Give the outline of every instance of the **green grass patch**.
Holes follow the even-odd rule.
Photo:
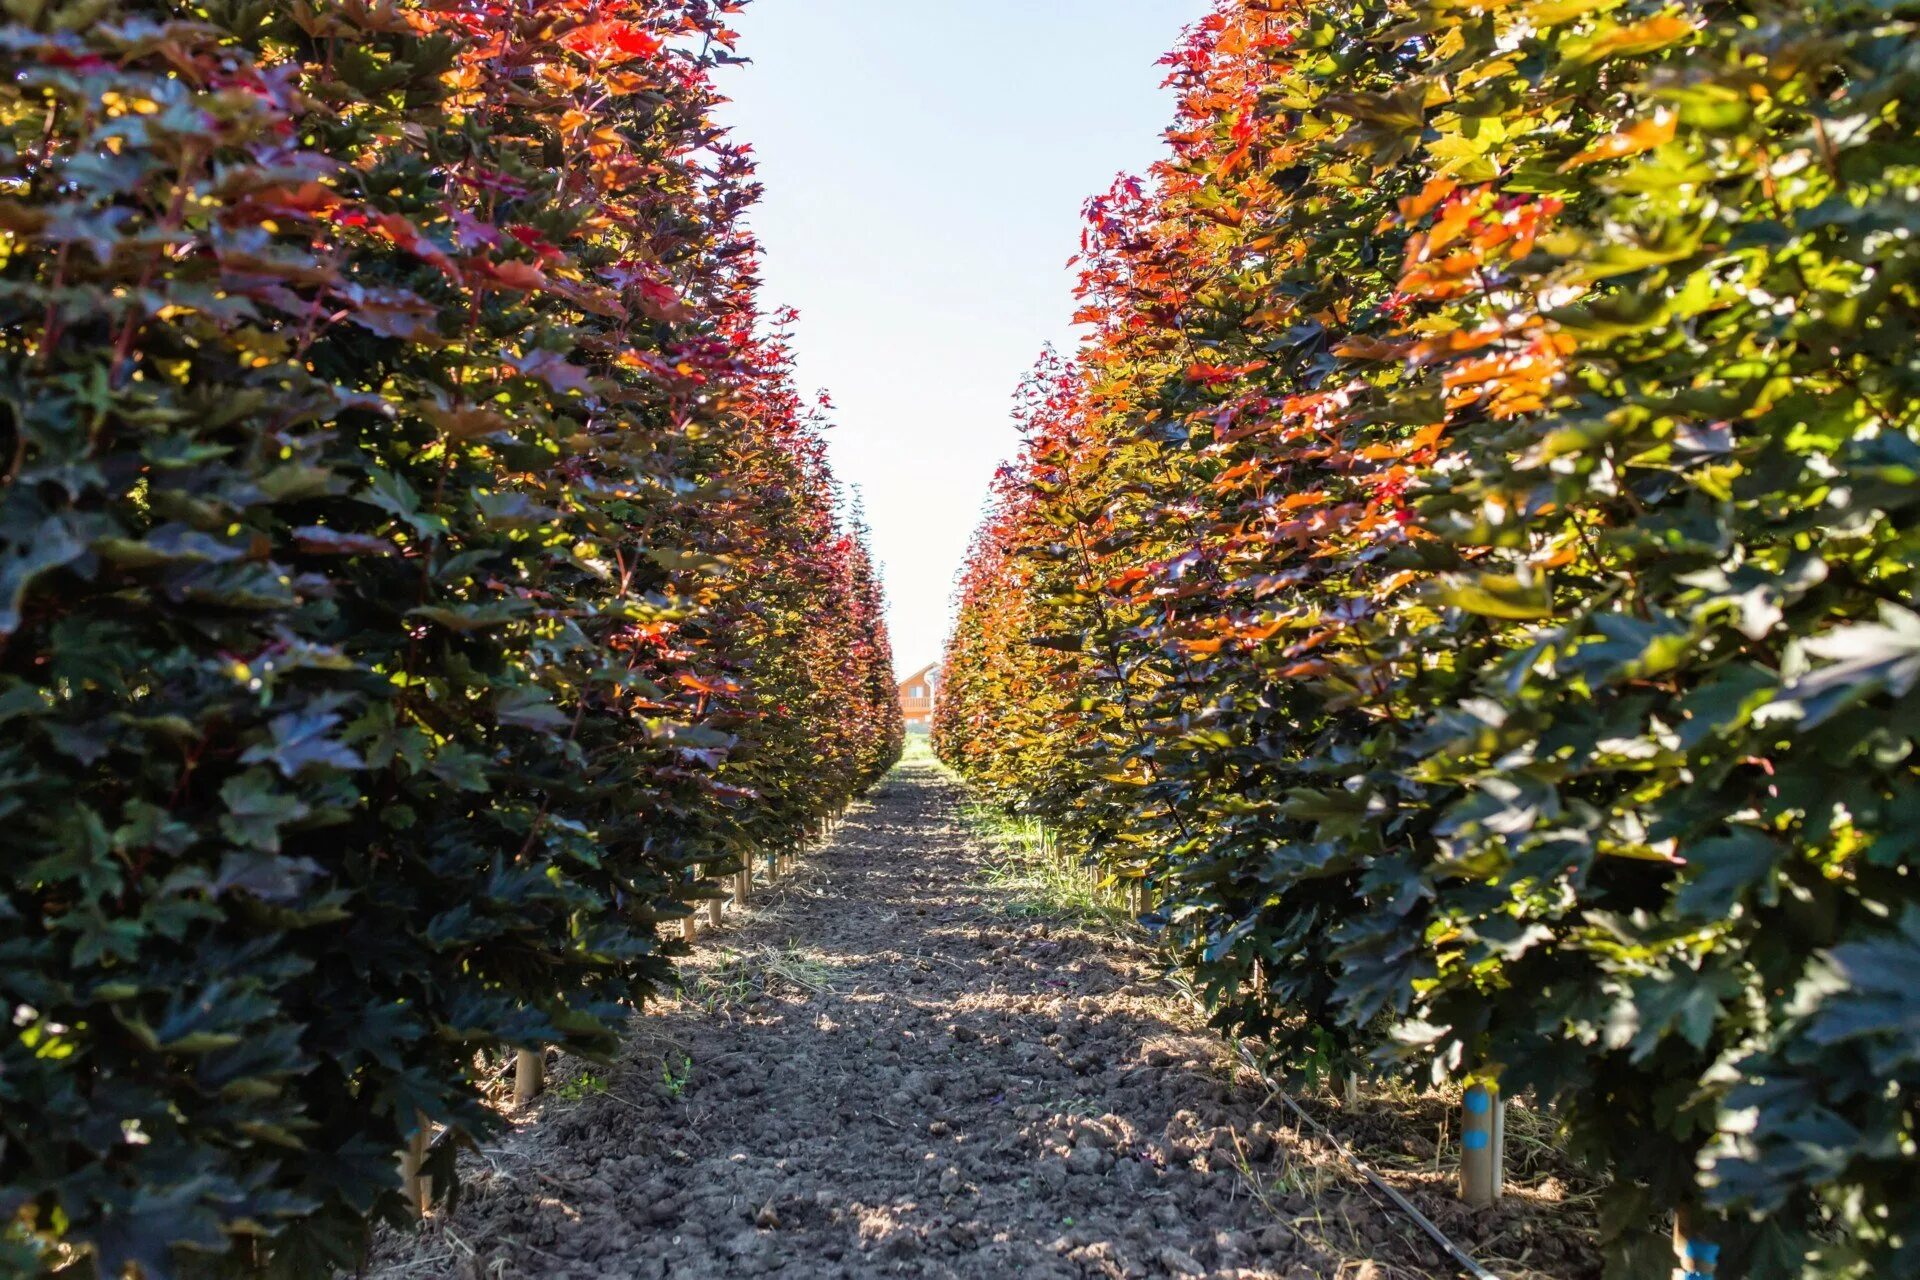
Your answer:
[[[962,812],[968,824],[990,848],[981,872],[982,882],[995,893],[995,902],[1001,912],[1012,918],[1071,922],[1110,932],[1122,932],[1136,924],[1120,893],[1095,882],[1079,864],[1054,853],[1039,822],[977,802],[965,805]]]
[[[906,737],[902,756],[896,767],[900,769],[943,769],[934,750],[930,734],[909,732]]]

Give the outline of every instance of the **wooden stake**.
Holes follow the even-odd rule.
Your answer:
[[[682,924],[683,940],[690,943],[696,941],[699,935],[699,928],[697,912],[693,912],[683,919]]]
[[[401,1157],[401,1175],[403,1194],[422,1219],[427,1215],[432,1199],[431,1179],[422,1173],[430,1146],[431,1126],[424,1113],[416,1113],[416,1129]]]
[[[734,887],[734,901],[736,909],[744,910],[750,898],[752,886],[752,873],[750,866],[736,873]]]
[[[517,1051],[514,1078],[514,1104],[516,1110],[524,1110],[542,1092],[544,1084],[544,1054],[538,1051],[521,1049]]]
[[[1492,1207],[1501,1198],[1504,1188],[1504,1100],[1500,1097],[1497,1086],[1485,1081],[1469,1082],[1464,1098],[1460,1179],[1462,1199],[1471,1207],[1483,1209]]]
[[[1506,1128],[1507,1104],[1504,1096],[1496,1093],[1493,1141],[1495,1176],[1495,1202],[1504,1198],[1504,1189],[1506,1166]]]

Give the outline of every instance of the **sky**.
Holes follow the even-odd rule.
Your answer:
[[[877,556],[884,568],[896,665],[902,676],[939,657],[950,619],[953,587],[995,469],[1019,448],[1010,417],[1014,391],[1045,345],[1074,346],[1071,257],[1077,249],[1081,207],[1123,171],[1139,172],[1161,155],[1173,108],[1156,61],[1205,10],[1204,0],[756,0],[734,22],[751,65],[724,72],[725,120],[757,155],[767,195],[750,222],[765,245],[765,305],[799,310],[795,339],[800,388],[828,391],[836,407],[829,439],[835,473],[864,498]]]

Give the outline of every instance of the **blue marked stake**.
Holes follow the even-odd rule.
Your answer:
[[[1688,1206],[1675,1210],[1673,1237],[1676,1252],[1680,1257],[1680,1274],[1683,1280],[1716,1280],[1721,1246],[1712,1240],[1696,1238],[1695,1229],[1697,1225],[1694,1213]]]
[[[1462,1102],[1464,1114],[1460,1139],[1462,1150],[1460,1169],[1462,1199],[1475,1208],[1490,1208],[1500,1197],[1503,1183],[1500,1100],[1494,1087],[1486,1083],[1471,1083],[1464,1089]]]

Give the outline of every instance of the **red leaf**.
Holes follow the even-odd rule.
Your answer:
[[[664,42],[633,23],[609,20],[581,27],[562,37],[562,43],[574,52],[590,58],[601,57],[611,52],[623,55],[625,59],[650,58],[657,55],[664,46]]]

